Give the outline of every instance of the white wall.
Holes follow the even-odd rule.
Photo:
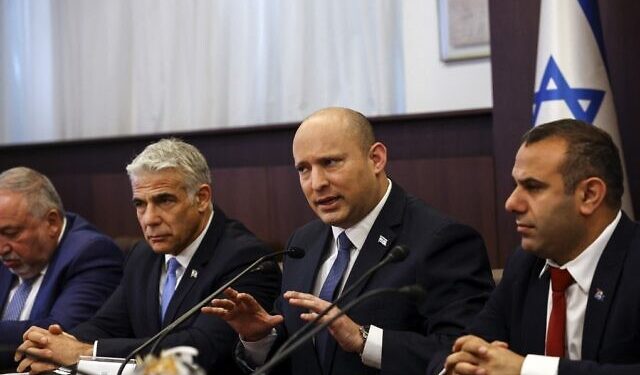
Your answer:
[[[404,58],[406,70],[406,109],[408,113],[433,112],[492,107],[492,91],[490,58],[485,58],[445,63],[440,60],[439,47],[438,14],[437,0],[404,0],[403,4],[404,22]]]

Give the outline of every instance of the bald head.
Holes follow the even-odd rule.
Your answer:
[[[386,165],[386,148],[382,143],[376,142],[369,122],[361,113],[345,108],[328,108],[316,112],[303,121],[295,135],[293,143],[293,155],[301,186],[310,206],[322,221],[328,224],[344,228],[348,228],[359,222],[375,207],[387,190],[388,182],[384,169]]]
[[[337,132],[357,143],[365,154],[375,142],[375,138],[372,126],[368,119],[361,113],[348,108],[336,107],[330,107],[316,111],[305,119],[299,127],[296,133],[309,130],[309,128],[321,126],[327,128],[324,130]],[[319,130],[314,128],[312,131]]]

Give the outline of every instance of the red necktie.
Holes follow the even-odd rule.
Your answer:
[[[554,267],[550,267],[552,290],[552,308],[548,326],[546,346],[546,356],[564,357],[565,353],[564,349],[566,326],[566,302],[565,291],[574,281],[569,272],[565,269],[561,269]]]

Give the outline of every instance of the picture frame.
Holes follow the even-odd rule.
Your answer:
[[[440,55],[441,60],[446,62],[486,57],[490,55],[490,36],[489,21],[488,0],[438,0]]]

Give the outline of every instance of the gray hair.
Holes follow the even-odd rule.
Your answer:
[[[60,215],[64,214],[62,202],[58,193],[49,179],[44,175],[32,169],[25,167],[17,167],[6,170],[0,174],[0,190],[5,190],[16,193],[22,194],[26,199],[30,213],[34,216],[40,217],[46,214],[50,209],[54,209],[58,211]]]
[[[198,188],[202,184],[206,184],[211,185],[211,179],[210,170],[204,157],[196,147],[181,140],[176,138],[166,138],[149,145],[125,167],[130,179],[145,173],[161,171],[167,169],[174,169],[183,176],[185,188],[190,194],[195,194]]]

